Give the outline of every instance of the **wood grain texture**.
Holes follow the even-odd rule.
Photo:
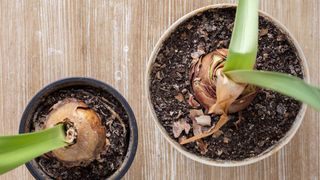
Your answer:
[[[300,129],[291,142],[278,153],[267,159],[249,166],[233,168],[220,168],[203,165],[188,159],[180,154],[169,145],[156,128],[147,107],[146,98],[146,93],[143,88],[145,71],[148,58],[154,46],[161,35],[176,19],[193,10],[207,5],[224,2],[236,2],[225,0],[109,0],[100,1],[79,0],[75,1],[49,0],[0,0],[0,135],[11,135],[17,133],[21,115],[28,102],[37,91],[45,85],[61,78],[73,76],[86,76],[96,78],[112,85],[116,88],[127,98],[135,113],[138,122],[139,132],[139,145],[136,157],[134,162],[124,179],[181,179],[260,180],[298,180],[302,179],[311,180],[318,180],[320,176],[320,114],[310,108]],[[320,0],[261,0],[261,9],[270,14],[284,24],[292,33],[301,45],[309,64],[312,83],[319,86],[320,82],[320,11]],[[0,177],[1,180],[22,180],[33,179],[26,167],[22,166]]]

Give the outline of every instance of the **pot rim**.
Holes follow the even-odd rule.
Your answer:
[[[123,96],[114,88],[110,85],[98,80],[92,78],[84,77],[69,77],[67,78],[61,79],[53,82],[47,85],[37,92],[29,102],[23,113],[20,123],[19,130],[19,134],[25,133],[26,124],[29,117],[29,112],[33,110],[34,107],[39,105],[39,99],[44,97],[59,89],[68,87],[77,86],[87,86],[100,89],[112,95],[116,100],[120,102],[127,114],[129,118],[129,127],[130,131],[128,149],[125,157],[121,165],[114,174],[108,177],[108,179],[121,179],[126,173],[129,169],[134,159],[136,152],[138,144],[138,130],[135,117],[133,112],[130,106]],[[31,162],[25,164],[27,168],[33,176],[37,179],[46,179],[40,173],[46,174],[42,170],[37,168],[33,166]]]
[[[237,6],[236,4],[224,3],[222,4],[218,4],[206,6],[192,11],[185,15],[180,18],[171,25],[162,35],[156,44],[152,52],[148,61],[146,72],[145,81],[145,90],[147,94],[148,107],[152,114],[152,118],[157,126],[161,133],[165,138],[174,148],[187,157],[198,162],[208,165],[222,167],[234,167],[252,164],[268,157],[280,150],[284,146],[291,140],[297,131],[300,126],[302,122],[307,109],[307,105],[303,103],[299,112],[295,120],[290,129],[277,143],[270,147],[266,150],[258,155],[254,157],[244,159],[239,161],[231,160],[215,160],[210,158],[199,156],[195,154],[191,153],[186,150],[177,142],[170,137],[167,132],[164,128],[160,123],[157,117],[153,106],[151,101],[150,82],[150,76],[153,64],[156,58],[158,53],[164,42],[178,26],[191,18],[196,15],[204,12],[211,9],[234,8]],[[277,20],[265,12],[259,10],[259,15],[262,16],[271,22],[284,33],[285,33],[287,37],[295,47],[299,57],[300,57],[304,75],[304,80],[309,83],[310,79],[309,70],[307,62],[303,52],[297,41],[293,36],[288,29]]]

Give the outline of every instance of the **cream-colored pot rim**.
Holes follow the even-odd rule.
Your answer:
[[[266,150],[257,156],[238,161],[228,160],[216,160],[200,156],[189,152],[183,147],[168,135],[167,131],[164,128],[160,123],[156,115],[155,111],[151,102],[150,89],[150,77],[152,66],[163,43],[179,25],[186,21],[192,17],[198,14],[211,9],[224,8],[236,7],[236,4],[217,4],[204,7],[193,11],[185,15],[179,19],[174,23],[166,30],[157,43],[152,52],[148,62],[145,83],[145,91],[147,92],[147,96],[148,106],[151,112],[154,121],[162,134],[171,145],[177,150],[189,158],[204,164],[215,166],[224,167],[232,167],[246,165],[254,163],[266,158],[277,152],[279,150],[291,140],[294,135],[297,131],[301,124],[307,108],[306,104],[303,104],[292,126],[285,136],[281,139],[274,145],[270,147]],[[283,32],[284,32],[294,45],[301,60],[304,72],[304,79],[306,82],[310,82],[310,80],[307,62],[301,48],[300,47],[296,40],[291,34],[287,28],[278,21],[266,13],[261,11],[260,10],[260,15],[271,21],[275,25]]]

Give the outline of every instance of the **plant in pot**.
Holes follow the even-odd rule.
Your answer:
[[[20,135],[0,137],[0,174],[4,173],[27,162],[27,167],[36,179],[120,179],[126,172],[130,166],[134,158],[137,146],[137,127],[134,115],[130,107],[123,97],[114,89],[110,86],[102,82],[93,79],[85,78],[68,78],[50,84],[35,95],[28,105],[22,117],[20,128]]]
[[[166,138],[174,147],[187,156],[205,164],[221,166],[235,166],[249,164],[260,160],[277,151],[291,139],[301,123],[306,107],[301,101],[310,105],[316,109],[320,110],[320,93],[318,88],[308,85],[302,78],[308,81],[308,69],[302,51],[290,34],[281,24],[266,14],[258,11],[258,0],[240,0],[237,8],[233,5],[219,5],[206,7],[190,13],[174,23],[158,42],[150,58],[147,73],[147,88],[149,105],[156,123]]]

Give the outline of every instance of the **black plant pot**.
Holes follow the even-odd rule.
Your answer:
[[[29,132],[28,127],[33,116],[37,108],[45,101],[46,97],[55,92],[61,89],[72,87],[91,87],[107,93],[112,95],[122,106],[128,116],[129,122],[129,142],[127,152],[122,164],[108,179],[121,179],[125,174],[127,172],[133,161],[136,153],[138,142],[138,131],[135,117],[133,112],[129,105],[122,95],[119,92],[109,85],[97,80],[89,78],[79,77],[73,77],[71,78],[61,79],[46,86],[35,95],[31,100],[27,106],[22,116],[19,129],[19,133],[25,133]],[[40,180],[45,179],[45,174],[35,163],[27,162],[26,166],[30,172],[36,179]]]

